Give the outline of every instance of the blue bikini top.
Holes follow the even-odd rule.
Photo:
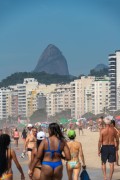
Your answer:
[[[54,154],[54,153],[58,153],[61,154],[62,153],[60,149],[61,140],[60,142],[59,140],[58,149],[56,150],[51,150],[50,147],[50,143],[49,138],[47,138],[48,144],[48,149],[43,151],[46,152],[50,152],[51,154],[51,158],[53,158]]]

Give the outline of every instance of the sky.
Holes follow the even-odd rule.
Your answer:
[[[108,65],[108,55],[114,53],[115,51],[120,49],[120,0],[19,0],[21,1],[13,0],[0,0],[0,81],[10,75],[16,72],[28,72],[33,71],[38,61],[40,56],[44,50],[49,44],[53,44],[58,47],[65,57],[67,61],[70,74],[78,76],[81,74],[88,74],[90,70],[98,64],[102,63]]]

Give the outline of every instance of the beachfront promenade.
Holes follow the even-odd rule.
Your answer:
[[[102,172],[101,170],[101,166],[100,157],[98,157],[97,149],[98,145],[99,132],[90,132],[90,130],[84,130],[84,135],[78,135],[78,131],[76,130],[77,135],[76,139],[82,143],[84,155],[88,173],[89,173],[91,180],[103,180]],[[23,144],[22,146],[22,140],[20,143],[19,150],[15,148],[14,148],[17,154],[17,156],[23,168],[26,178],[26,180],[29,180],[27,173],[28,168],[27,165],[27,156],[25,159],[21,159],[19,156],[22,151]],[[114,172],[113,180],[120,180],[120,166],[115,166],[115,174]],[[15,166],[13,166],[14,176],[14,180],[20,180],[20,173],[19,175],[18,171]],[[66,169],[64,165],[63,180],[68,180],[66,172]],[[120,155],[120,149],[119,151],[119,157]],[[13,145],[12,145],[13,147],[15,146]],[[107,167],[109,166],[108,164]]]

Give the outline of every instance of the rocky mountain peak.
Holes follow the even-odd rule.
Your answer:
[[[55,45],[49,44],[43,52],[38,61],[37,65],[34,70],[34,72],[41,72],[43,71],[50,74],[68,75],[69,75],[68,67],[67,62],[65,58],[62,54],[60,50]]]

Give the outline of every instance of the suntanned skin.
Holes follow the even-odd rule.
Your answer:
[[[39,180],[40,179],[40,175],[41,171],[40,169],[34,168],[34,170],[32,180]],[[37,148],[33,148],[31,158],[31,162],[33,162],[35,157],[37,154]],[[37,162],[36,167],[41,167],[41,164],[39,160],[38,163]]]
[[[118,147],[116,147],[116,165],[119,166],[119,156],[118,152],[119,148],[119,137],[120,133],[118,129],[113,125],[115,124],[111,124],[111,125],[115,130],[117,134],[118,138]]]
[[[25,152],[27,149],[28,148],[32,149],[36,147],[36,143],[37,139],[36,138],[37,131],[34,127],[32,130],[32,133],[27,136],[25,144]],[[29,151],[28,152],[28,165],[30,165],[31,161],[31,153],[33,152]]]
[[[25,179],[23,171],[17,159],[16,154],[14,150],[8,148],[8,168],[7,173],[13,174],[12,169],[12,159],[16,165],[16,166],[21,174],[21,180],[24,180]],[[13,180],[13,176],[9,177],[5,180]]]
[[[114,128],[112,127],[110,126],[112,125],[106,125],[104,129],[101,129],[100,134],[100,136],[98,144],[98,154],[100,157],[101,151],[100,153],[101,149],[101,146],[104,145],[113,145],[117,147],[115,148],[118,148],[118,144],[119,140],[116,132]],[[109,179],[112,180],[112,176],[114,171],[114,161],[113,163],[109,163],[110,165],[110,170]],[[102,167],[104,178],[105,179],[107,179],[106,174],[106,163],[103,163],[102,161]]]
[[[68,176],[69,180],[77,180],[79,179],[79,175],[81,168],[81,164],[79,160],[80,159],[82,160],[83,166],[85,166],[84,153],[83,155],[82,145],[81,143],[73,140],[69,142],[67,142],[67,144],[70,150],[71,156],[71,160],[69,162],[77,161],[78,162],[75,168],[74,169],[70,167],[70,165],[68,163],[66,164]],[[72,157],[72,153],[74,153],[74,157]],[[73,179],[72,176],[72,175],[74,175]]]
[[[99,131],[102,131],[100,130],[104,128],[104,123],[103,118],[100,117],[97,122],[98,123],[98,127]]]
[[[89,123],[90,129],[92,132],[93,124],[93,120],[90,120]]]
[[[63,167],[62,165],[55,168],[55,170],[53,170],[50,166],[44,165],[42,165],[40,180],[61,180],[62,178],[62,173]],[[43,156],[44,150],[47,150],[48,148],[48,143],[46,139],[42,141],[39,147],[37,155],[34,159],[33,163],[31,164],[30,171],[31,173],[39,160],[40,162],[41,157]],[[59,153],[55,153],[52,159],[51,160],[50,154],[49,152],[45,152],[44,156],[43,161],[47,161],[56,162],[61,160],[61,155]],[[70,160],[71,158],[69,149],[65,140],[62,140],[60,146],[61,151],[63,151],[65,155],[66,160]],[[50,141],[50,148],[53,149],[57,150],[59,142],[59,140],[54,134],[52,137],[51,135],[49,139]],[[29,174],[31,176],[30,172]]]

